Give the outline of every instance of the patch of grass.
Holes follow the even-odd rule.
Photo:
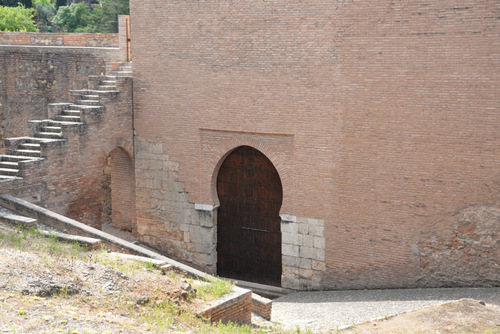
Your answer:
[[[198,295],[204,300],[209,300],[216,299],[225,295],[232,291],[233,287],[234,287],[235,283],[229,281],[223,280],[217,277],[210,278],[206,276],[205,280],[206,280],[205,284],[200,285],[198,289]]]

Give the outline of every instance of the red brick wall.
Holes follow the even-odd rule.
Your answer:
[[[135,231],[135,187],[134,166],[133,161],[129,154],[122,148],[115,148],[110,154],[111,189],[111,195],[112,225],[117,228],[129,231]]]
[[[203,2],[189,0],[158,3],[131,1],[134,62],[134,96],[136,136],[163,148],[162,154],[179,164],[178,179],[189,203],[216,205],[215,178],[220,162],[231,148],[245,144],[261,149],[275,165],[283,181],[284,198],[281,213],[324,220],[325,256],[326,267],[321,282],[323,288],[397,287],[463,284],[500,284],[493,274],[499,259],[484,253],[488,259],[481,267],[486,273],[466,274],[462,269],[477,260],[457,250],[458,254],[435,253],[444,269],[436,276],[436,265],[428,265],[429,250],[443,242],[453,242],[459,227],[465,223],[455,213],[477,207],[499,208],[500,202],[500,166],[499,71],[498,6],[495,1],[355,1],[333,2],[316,0],[279,2],[227,1]],[[499,245],[494,243],[499,224],[477,223],[486,228],[470,238],[498,250]],[[155,210],[143,201],[137,208],[138,218],[147,218],[150,225],[163,226],[162,217],[151,214]],[[195,219],[193,213],[167,222],[175,226]],[[138,163],[146,166],[152,158],[144,155]],[[180,243],[187,242],[180,236],[164,236]],[[138,185],[147,178],[137,173]],[[153,192],[145,189],[141,199]],[[288,138],[286,145],[275,138]],[[155,206],[162,207],[161,197]]]
[[[103,111],[86,114],[82,119],[83,125],[63,129],[63,134],[67,141],[53,144],[42,148],[42,155],[46,158],[39,162],[27,164],[21,171],[24,178],[12,182],[0,183],[0,192],[10,194],[96,228],[101,228],[103,208],[106,204],[106,192],[104,188],[108,182],[104,170],[107,165],[107,158],[116,147],[122,147],[129,152],[133,152],[132,131],[132,78],[122,77],[118,82],[119,94],[113,97],[102,97],[101,102],[105,107]],[[128,205],[133,208],[133,202]],[[133,188],[128,190],[133,193]]]

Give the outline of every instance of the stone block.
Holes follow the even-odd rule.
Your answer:
[[[307,269],[311,269],[312,260],[308,259],[303,259],[302,257],[299,261],[299,268]]]
[[[314,225],[309,225],[309,235],[314,236],[323,236],[324,227],[320,224],[312,224]]]
[[[299,245],[304,247],[308,247],[310,248],[314,247],[314,237],[313,237],[309,235],[301,235],[299,239]]]
[[[282,243],[285,244],[295,245],[299,245],[299,235],[294,233],[283,232],[282,235]]]
[[[282,264],[283,266],[298,267],[300,259],[297,257],[293,256],[289,256],[283,255],[282,258]]]
[[[322,237],[316,237],[318,236],[314,237],[314,241],[313,246],[314,248],[323,249],[325,248],[325,239]]]
[[[314,270],[302,268],[300,268],[298,269],[299,273],[301,279],[312,279],[313,276],[315,272]]]
[[[284,276],[290,277],[294,277],[299,278],[299,268],[295,267],[283,266],[282,272]]]
[[[282,254],[285,255],[297,257],[299,256],[299,246],[296,245],[282,244]]]
[[[300,234],[307,235],[309,232],[309,227],[307,223],[301,222],[299,223],[298,224],[298,233]]]
[[[300,280],[294,277],[282,276],[282,280],[281,278],[282,283],[282,287],[296,290],[300,289]]]
[[[317,257],[317,252],[315,248],[309,247],[301,246],[299,250],[299,256],[300,258],[311,259],[316,259]]]
[[[320,271],[324,271],[326,270],[326,266],[324,262],[320,261],[312,260],[311,267],[313,270]]]
[[[281,225],[281,232],[284,233],[290,233],[297,234],[298,232],[298,224],[293,222],[282,222]]]

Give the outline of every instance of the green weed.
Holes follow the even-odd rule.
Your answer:
[[[207,281],[198,288],[198,295],[204,300],[209,300],[216,299],[225,295],[232,291],[233,287],[234,287],[235,283],[229,281],[223,280],[217,277],[210,278],[206,276],[205,280]]]

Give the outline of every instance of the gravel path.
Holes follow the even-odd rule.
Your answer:
[[[273,301],[272,321],[281,323],[286,328],[308,328],[314,331],[333,331],[375,319],[399,314],[420,309],[428,306],[440,304],[464,298],[479,300],[493,304],[500,305],[500,288],[436,288],[432,289],[407,289],[373,290],[328,291],[314,292],[303,292],[293,293]]]

